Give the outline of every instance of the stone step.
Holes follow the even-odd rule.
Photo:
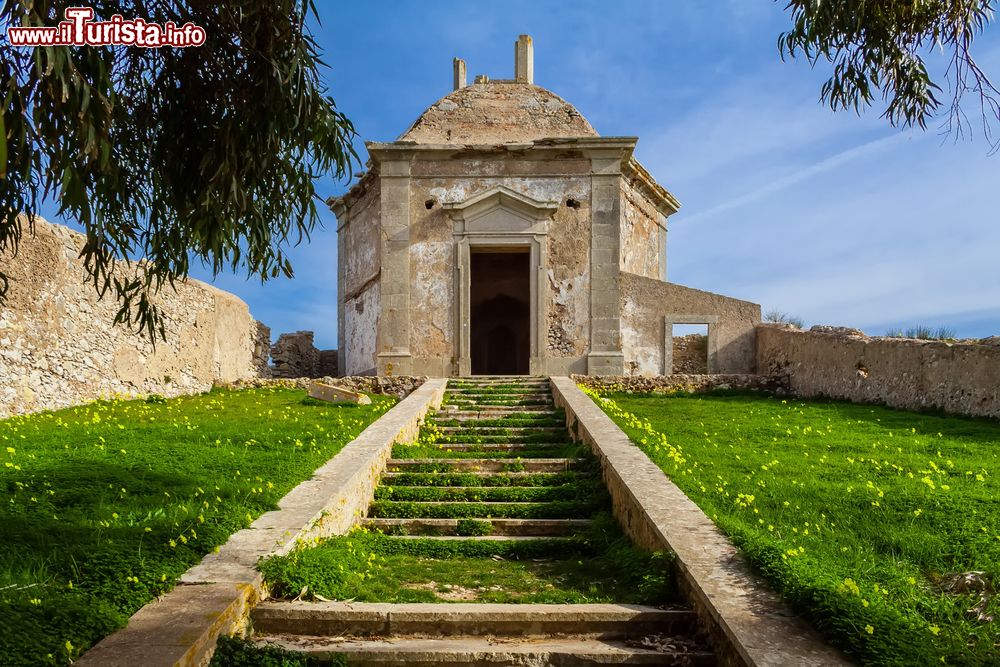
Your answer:
[[[449,390],[485,388],[486,389],[529,388],[542,388],[547,389],[551,387],[551,383],[546,380],[514,381],[509,381],[499,380],[497,381],[475,382],[462,381],[464,382],[449,382],[447,386]]]
[[[523,477],[540,474],[545,475],[555,479],[560,471],[548,472],[506,472],[501,474],[505,477],[514,478]],[[381,479],[382,483],[392,486],[395,481],[399,479],[404,475],[413,474],[406,472],[385,472]],[[479,478],[496,477],[498,473],[492,472],[470,471],[462,471],[461,474],[467,474]],[[508,485],[497,485],[481,488],[503,488]],[[592,476],[586,475],[580,475],[577,479],[588,479]],[[426,474],[433,475],[439,473],[428,473]]]
[[[551,395],[551,387],[547,384],[540,384],[538,385],[525,385],[509,386],[505,385],[485,386],[455,386],[446,388],[446,392],[452,394],[470,393],[474,394],[491,395],[520,394],[529,393]]]
[[[255,632],[270,634],[288,634],[335,637],[392,637],[396,639],[409,636],[453,637],[470,636],[515,637],[564,637],[569,636],[614,639],[661,634],[686,634],[694,631],[696,619],[693,611],[617,604],[386,603],[264,601],[250,613]]]
[[[587,460],[579,458],[548,458],[524,459],[516,462],[500,459],[469,458],[464,459],[427,458],[425,459],[389,459],[387,463],[387,471],[392,472],[409,470],[418,472],[421,467],[430,466],[448,466],[448,471],[504,472],[515,464],[518,468],[509,472],[558,472],[586,466]]]
[[[544,443],[498,443],[494,442],[478,443],[471,442],[469,443],[438,443],[434,445],[442,451],[464,452],[471,451],[487,451],[506,452],[519,451],[527,449],[562,448],[574,444],[570,442]]]
[[[556,428],[565,430],[566,426],[561,417],[547,415],[543,417],[517,417],[513,418],[514,423],[497,424],[493,422],[501,419],[506,421],[512,419],[508,417],[443,417],[439,415],[427,423],[437,429],[455,428],[465,430],[472,428],[479,429],[542,428]]]
[[[451,412],[463,417],[470,417],[478,412],[484,412],[490,415],[481,419],[546,419],[561,418],[564,414],[553,408],[542,406],[532,406],[543,409],[535,410],[519,410],[516,406],[512,408],[507,408],[500,406],[492,406],[499,408],[495,410],[489,410],[474,406],[463,410],[442,410],[428,415],[428,419],[444,419],[442,412]],[[498,412],[504,415],[501,417],[494,417],[493,414]]]
[[[390,535],[391,539],[410,540],[460,541],[511,541],[526,542],[530,541],[563,542],[568,545],[573,543],[574,538],[562,536],[541,535],[537,536],[498,535],[463,536],[453,535]]]
[[[367,513],[368,518],[446,518],[478,520],[492,518],[533,519],[564,519],[589,517],[601,508],[593,500],[558,500],[534,502],[518,501],[459,501],[455,500],[427,501],[417,500],[411,501],[380,499],[373,502]]]
[[[508,435],[513,433],[518,434],[541,432],[549,433],[566,431],[566,427],[562,425],[557,426],[436,426],[435,429],[445,435],[453,434],[466,435]]]
[[[515,396],[504,396],[453,395],[444,397],[443,402],[444,407],[462,408],[471,410],[492,407],[497,408],[516,409],[527,406],[544,408],[548,410],[554,409],[551,397],[535,395]]]
[[[367,666],[404,665],[415,667],[446,665],[455,667],[548,665],[562,667],[572,667],[588,665],[684,665],[688,667],[707,667],[716,664],[714,655],[704,650],[685,650],[664,652],[631,646],[626,641],[593,639],[563,638],[528,640],[513,638],[502,640],[484,637],[442,639],[426,638],[366,640],[288,635],[265,635],[254,640],[259,645],[269,645],[305,654],[323,661],[333,661],[343,654],[349,664]]]
[[[449,379],[449,384],[479,384],[502,383],[549,383],[550,381],[547,377],[543,376],[476,376],[472,377],[454,378]]]
[[[591,519],[484,519],[473,519],[478,522],[489,522],[492,526],[491,536],[548,537],[561,537],[574,534],[591,526]],[[439,535],[455,535],[459,520],[448,518],[376,518],[363,520],[361,524],[370,529],[377,529],[390,534],[395,531],[405,531],[403,535],[424,535],[429,533]]]
[[[514,415],[525,415],[531,418],[542,417],[562,417],[556,410],[548,406],[538,406],[532,405],[515,407],[481,405],[465,408],[453,407],[440,409],[433,414],[433,419],[447,419],[451,418],[462,419],[496,419],[507,418]]]

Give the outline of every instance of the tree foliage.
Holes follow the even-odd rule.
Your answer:
[[[975,37],[981,33],[993,17],[993,0],[788,0],[786,9],[791,15],[793,27],[779,37],[778,44],[782,57],[803,55],[812,65],[825,60],[833,64],[833,74],[822,87],[821,100],[835,110],[860,109],[873,105],[879,92],[886,105],[883,115],[894,126],[918,126],[922,128],[941,111],[946,111],[945,129],[959,137],[970,129],[970,123],[960,104],[967,93],[975,96],[981,112],[983,132],[994,149],[1000,147],[1000,140],[994,136],[993,126],[1000,118],[1000,93],[974,59],[971,49]],[[944,75],[951,97],[950,103],[941,100],[942,87],[929,76],[925,57],[934,48],[948,55],[949,64]]]
[[[57,201],[60,215],[80,223],[87,238],[81,254],[89,279],[102,297],[110,291],[120,304],[116,321],[152,337],[163,332],[162,316],[155,304],[157,290],[187,276],[192,262],[203,262],[216,274],[228,268],[264,279],[293,275],[286,245],[307,238],[318,221],[314,180],[327,174],[347,175],[356,156],[351,145],[353,126],[336,108],[319,79],[319,51],[306,21],[315,12],[312,0],[248,0],[220,3],[197,0],[99,0],[90,3],[99,21],[116,14],[162,24],[192,22],[207,30],[204,46],[184,48],[78,47],[0,48],[0,95],[4,96],[0,145],[6,153],[6,176],[0,179],[0,254],[14,253],[44,200]],[[53,26],[64,18],[64,9],[78,2],[7,0],[0,10],[0,25]],[[0,299],[10,284],[0,267]],[[141,257],[147,260],[130,268],[123,260]]]

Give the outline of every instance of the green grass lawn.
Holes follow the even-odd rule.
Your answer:
[[[868,406],[741,395],[676,396],[608,394],[600,404],[650,458],[742,548],[751,561],[778,590],[833,641],[864,664],[891,665],[959,664],[1000,665],[1000,603],[993,595],[1000,555],[1000,422],[915,413]],[[964,578],[954,575],[971,572],[984,573]]]
[[[0,508],[2,544],[0,551],[0,665],[66,664],[98,640],[119,627],[144,604],[173,587],[176,578],[238,530],[245,527],[331,457],[394,403],[394,399],[374,396],[372,406],[330,405],[307,399],[303,390],[269,388],[243,391],[215,390],[204,395],[168,400],[103,401],[76,408],[0,420],[0,488],[6,496]]]

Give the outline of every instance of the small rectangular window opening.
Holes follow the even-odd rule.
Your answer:
[[[708,324],[672,324],[673,352],[673,364],[672,373],[679,374],[708,374]]]

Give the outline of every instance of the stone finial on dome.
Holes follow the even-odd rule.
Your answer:
[[[520,34],[515,44],[515,80],[520,83],[533,84],[533,42],[531,36],[524,34]]]
[[[466,65],[464,60],[456,57],[453,61],[453,90],[458,90],[465,87],[467,84]]]

